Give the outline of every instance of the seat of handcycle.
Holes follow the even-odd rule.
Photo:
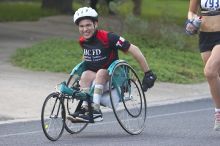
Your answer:
[[[106,107],[112,107],[110,99],[109,90],[109,83],[108,81],[104,87],[104,91],[103,95],[101,99],[101,105],[105,106]],[[85,61],[82,61],[74,67],[70,74],[70,76],[77,76],[80,77],[76,80],[80,80],[80,78],[82,74],[86,69]],[[126,61],[122,60],[115,60],[108,68],[108,73],[110,77],[112,75],[115,68],[119,63],[126,63]],[[117,85],[120,86],[124,85],[123,84],[123,79],[121,75],[123,71],[118,69],[116,73],[114,73],[114,80],[117,81]],[[60,88],[59,86],[59,91],[60,91],[65,94],[72,95],[73,95],[74,91],[74,89],[70,88],[65,85],[65,83],[61,84]],[[119,103],[120,99],[120,95],[118,95],[118,93],[114,87],[111,87],[112,91],[111,92],[113,99],[114,104],[115,104]],[[92,94],[94,87],[94,82],[91,86],[90,91],[89,93]]]

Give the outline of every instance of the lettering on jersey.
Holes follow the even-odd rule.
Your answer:
[[[84,56],[97,56],[101,54],[101,50],[99,49],[84,49]]]
[[[101,54],[102,51],[99,49],[84,49],[84,59],[89,62],[95,62],[104,60],[108,57],[105,56],[102,56],[102,52]]]
[[[116,44],[116,46],[118,46],[122,47],[123,44],[125,40],[123,37],[120,37]]]

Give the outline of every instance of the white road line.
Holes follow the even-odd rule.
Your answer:
[[[187,111],[173,113],[165,114],[150,116],[148,116],[147,119],[157,118],[162,117],[175,116],[175,115],[184,114],[198,112],[211,110],[215,111],[214,110],[213,106],[211,109],[211,107],[209,108],[200,109]]]
[[[31,134],[40,133],[43,131],[41,130],[37,131],[33,131],[20,133],[16,133],[3,135],[0,135],[0,138],[3,138],[12,136],[16,136],[27,135]]]
[[[181,112],[177,112],[173,113],[163,114],[151,116],[148,116],[147,119],[159,118],[164,117],[174,116],[184,114],[191,113],[200,112],[204,111],[213,110],[213,106],[212,108],[210,107],[211,108],[206,108],[194,110],[185,111]],[[43,131],[41,130],[37,130],[39,131],[33,131],[27,132],[17,133],[2,135],[0,135],[0,138],[3,138],[13,136],[29,135],[30,134],[42,133]],[[96,126],[110,124],[117,123],[117,121],[112,121],[108,122],[102,122],[88,125],[91,126]]]

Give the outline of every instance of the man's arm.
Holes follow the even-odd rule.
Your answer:
[[[144,72],[146,72],[150,70],[147,62],[144,56],[138,47],[132,44],[131,44],[128,50],[128,51],[135,59],[139,64],[141,68],[143,71]]]
[[[132,55],[137,61],[141,67],[144,73],[144,76],[142,81],[142,85],[143,91],[147,91],[147,89],[153,87],[154,83],[157,78],[156,74],[155,74],[150,70],[147,62],[144,56],[138,47],[132,44],[131,44],[128,50],[129,53],[132,54]]]

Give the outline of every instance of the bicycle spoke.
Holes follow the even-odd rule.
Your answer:
[[[146,114],[146,101],[142,90],[140,81],[134,70],[127,64],[125,63],[119,63],[114,69],[112,74],[111,76],[110,85],[108,86],[114,86],[117,90],[119,97],[120,95],[121,102],[116,106],[114,105],[112,101],[113,97],[111,97],[111,100],[113,108],[114,113],[116,117],[116,118],[123,129],[130,134],[138,134],[142,131],[145,126]]]

